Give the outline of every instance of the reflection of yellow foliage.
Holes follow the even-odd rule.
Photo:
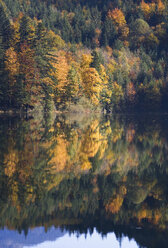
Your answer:
[[[108,163],[113,164],[113,162],[114,162],[116,158],[116,154],[114,153],[115,152],[110,149],[107,154],[106,157],[106,159],[110,162]]]
[[[121,128],[118,124],[115,129],[112,129],[112,133],[111,138],[112,138],[112,142],[115,143],[117,142],[117,140],[121,139],[121,138],[123,134],[123,128]]]
[[[131,143],[133,141],[135,134],[135,130],[133,125],[131,125],[127,128],[126,133],[126,138],[127,142]]]
[[[127,191],[127,190],[126,186],[122,185],[121,187],[120,185],[119,191],[120,195],[126,195]]]
[[[81,151],[86,154],[87,154],[88,157],[94,157],[98,151],[99,147],[100,147],[101,141],[100,141],[102,137],[99,130],[99,124],[98,120],[94,120],[85,134],[81,145]]]
[[[14,181],[11,186],[12,193],[11,194],[11,199],[14,206],[17,206],[18,196],[18,185],[16,181]]]
[[[134,167],[138,166],[139,162],[139,160],[138,153],[136,149],[133,145],[125,152],[127,153],[121,154],[120,155],[118,159],[118,168],[119,170],[123,170],[123,168],[127,168]]]
[[[138,218],[139,223],[142,219],[148,218],[146,219],[151,220],[152,220],[152,211],[151,210],[146,208],[146,206],[144,206],[136,213],[138,214],[135,213],[137,218]]]
[[[154,224],[158,224],[160,219],[161,219],[162,215],[160,211],[158,209],[154,211],[154,215],[153,220]]]
[[[17,151],[13,150],[12,150],[7,154],[6,154],[4,159],[5,169],[5,174],[9,177],[11,177],[14,173],[16,170],[16,164],[18,163],[19,159],[18,160],[18,155]]]
[[[94,157],[97,153],[102,143],[102,137],[100,133],[99,126],[99,122],[98,120],[94,120],[91,124],[87,130],[83,135],[79,151],[79,156],[82,170],[88,170],[91,168],[91,164],[89,161],[89,160],[90,157]],[[102,154],[103,152],[103,145],[102,147]]]
[[[107,140],[104,139],[101,143],[101,145],[99,151],[99,159],[102,159],[104,155],[105,151],[108,146],[108,140],[106,139]]]
[[[97,184],[97,177],[98,176],[94,177],[92,181],[93,187],[93,193],[95,193],[95,194],[99,192],[99,188]]]
[[[91,169],[92,165],[91,167],[91,163],[90,163],[86,154],[82,154],[81,157],[82,162],[81,167],[82,170],[87,170]]]
[[[52,157],[50,161],[49,162],[50,165],[52,165],[52,170],[54,170],[54,172],[58,172],[64,170],[65,167],[67,162],[69,159],[69,157],[67,153],[67,148],[68,144],[66,140],[61,137],[57,137],[56,142],[57,140],[57,143],[53,150],[52,148],[50,151],[50,154]]]
[[[65,175],[63,174],[54,174],[52,179],[51,177],[49,182],[48,180],[47,186],[47,190],[49,191],[53,188],[59,185],[62,180],[64,179]]]
[[[137,217],[139,221],[140,221],[145,218],[147,218],[147,210],[145,209],[140,209],[137,214]]]
[[[65,201],[67,202],[59,202],[59,210],[63,211],[63,210],[67,208],[71,208],[72,207],[72,203],[69,201]]]
[[[155,199],[156,199],[160,201],[163,200],[164,196],[163,188],[159,185],[158,184],[152,189],[151,196]]]
[[[116,196],[110,200],[110,201],[105,207],[106,211],[109,212],[114,213],[112,214],[117,213],[118,213],[118,212],[120,209],[123,203],[123,197],[119,195]]]

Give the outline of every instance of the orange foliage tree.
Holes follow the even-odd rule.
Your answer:
[[[112,10],[109,10],[107,16],[107,17],[113,20],[114,24],[115,25],[118,32],[121,36],[121,38],[125,39],[128,35],[129,33],[129,29],[126,22],[125,17],[122,11],[123,10],[121,10],[117,8],[116,8]]]

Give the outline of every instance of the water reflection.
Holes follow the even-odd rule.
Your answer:
[[[106,247],[107,248],[125,248],[123,247],[132,248],[138,248],[138,246],[134,240],[130,240],[126,237],[123,236],[120,240],[117,240],[117,239],[114,233],[110,233],[105,237],[103,237],[94,230],[93,234],[91,235],[82,235],[79,237],[77,237],[75,233],[70,236],[67,234],[63,237],[53,242],[45,242],[41,244],[33,246],[24,246],[24,248],[49,248],[47,247],[54,248],[64,247],[67,248],[79,248],[77,247],[84,248],[91,248],[96,246],[98,248]]]
[[[25,237],[25,233],[22,231],[21,233],[17,233],[19,232],[13,230],[9,230],[5,228],[4,230],[0,230],[0,248],[11,248],[36,247],[47,242],[54,243],[60,238],[63,237],[66,233],[59,228],[55,229],[54,227],[51,228],[46,232],[44,227],[37,227],[32,229],[31,230],[30,228],[28,233]]]
[[[114,231],[119,239],[124,235],[135,239],[138,244],[144,247],[160,247],[157,245],[162,243],[162,247],[167,247],[168,201],[168,166],[168,145],[167,116],[123,116],[105,117],[95,116],[90,118],[86,116],[81,117],[75,116],[58,116],[54,118],[49,117],[42,119],[21,120],[17,118],[1,117],[0,126],[0,161],[1,165],[0,174],[0,226],[28,234],[30,229],[39,226],[44,226],[47,233],[51,226],[60,227],[72,234],[75,230],[80,234],[88,232],[88,227],[92,234],[96,226],[98,233],[106,234]]]
[[[51,247],[58,248],[64,247],[67,248],[75,248],[79,247],[81,248],[86,247],[90,248],[95,246],[95,243],[97,248],[102,247],[119,248],[125,247],[130,248],[134,248],[139,247],[133,239],[129,240],[128,237],[123,237],[118,240],[114,233],[109,233],[105,236],[99,235],[95,229],[92,234],[86,233],[88,234],[83,234],[79,236],[75,233],[71,234],[71,235],[64,231],[62,231],[58,228],[51,227],[46,233],[43,227],[38,227],[30,230],[26,237],[22,231],[20,234],[15,231],[11,231],[7,230],[0,231],[0,240],[1,242],[0,247],[7,248],[53,248]]]

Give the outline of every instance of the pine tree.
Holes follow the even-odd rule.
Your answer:
[[[9,13],[7,8],[5,4],[2,0],[0,0],[0,30],[2,37],[2,42],[4,46],[5,49],[6,47],[6,50],[9,46],[12,35],[12,31],[9,19]]]
[[[117,31],[112,20],[111,19],[106,17],[102,30],[101,40],[100,44],[101,42],[101,45],[105,46],[109,46],[107,45],[111,46],[115,43],[114,42],[117,38]]]
[[[93,50],[91,54],[92,56],[92,61],[90,65],[90,67],[92,67],[96,69],[98,73],[99,71],[100,73],[100,65],[101,67],[100,57],[97,51],[95,49],[94,52]]]
[[[9,93],[8,77],[7,73],[5,70],[5,66],[4,61],[5,53],[6,49],[8,49],[10,45],[10,42],[12,35],[11,27],[9,19],[9,13],[5,4],[2,0],[0,0],[0,78],[1,76],[0,85],[0,107],[6,109],[8,106],[9,108],[9,102],[8,91]]]
[[[25,42],[30,45],[34,45],[34,42],[33,44],[35,37],[35,29],[32,24],[30,18],[24,15],[21,19],[20,24],[20,30],[19,28],[20,34],[20,43],[23,44]]]

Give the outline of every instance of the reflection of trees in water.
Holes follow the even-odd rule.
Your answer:
[[[88,227],[93,222],[96,226],[99,218],[116,225],[153,226],[163,230],[167,227],[168,218],[167,213],[167,178],[167,153],[167,131],[161,127],[166,126],[164,122],[154,119],[147,120],[143,122],[142,118],[135,120],[132,116],[124,120],[104,118],[93,118],[84,123],[80,120],[58,116],[55,120],[38,121],[33,119],[28,121],[20,120],[5,120],[0,125],[0,160],[2,165],[0,172],[0,191],[1,195],[0,206],[1,226],[6,226],[20,230],[33,226],[45,224],[46,228],[52,224],[57,226],[62,225],[66,226],[78,224]]]

